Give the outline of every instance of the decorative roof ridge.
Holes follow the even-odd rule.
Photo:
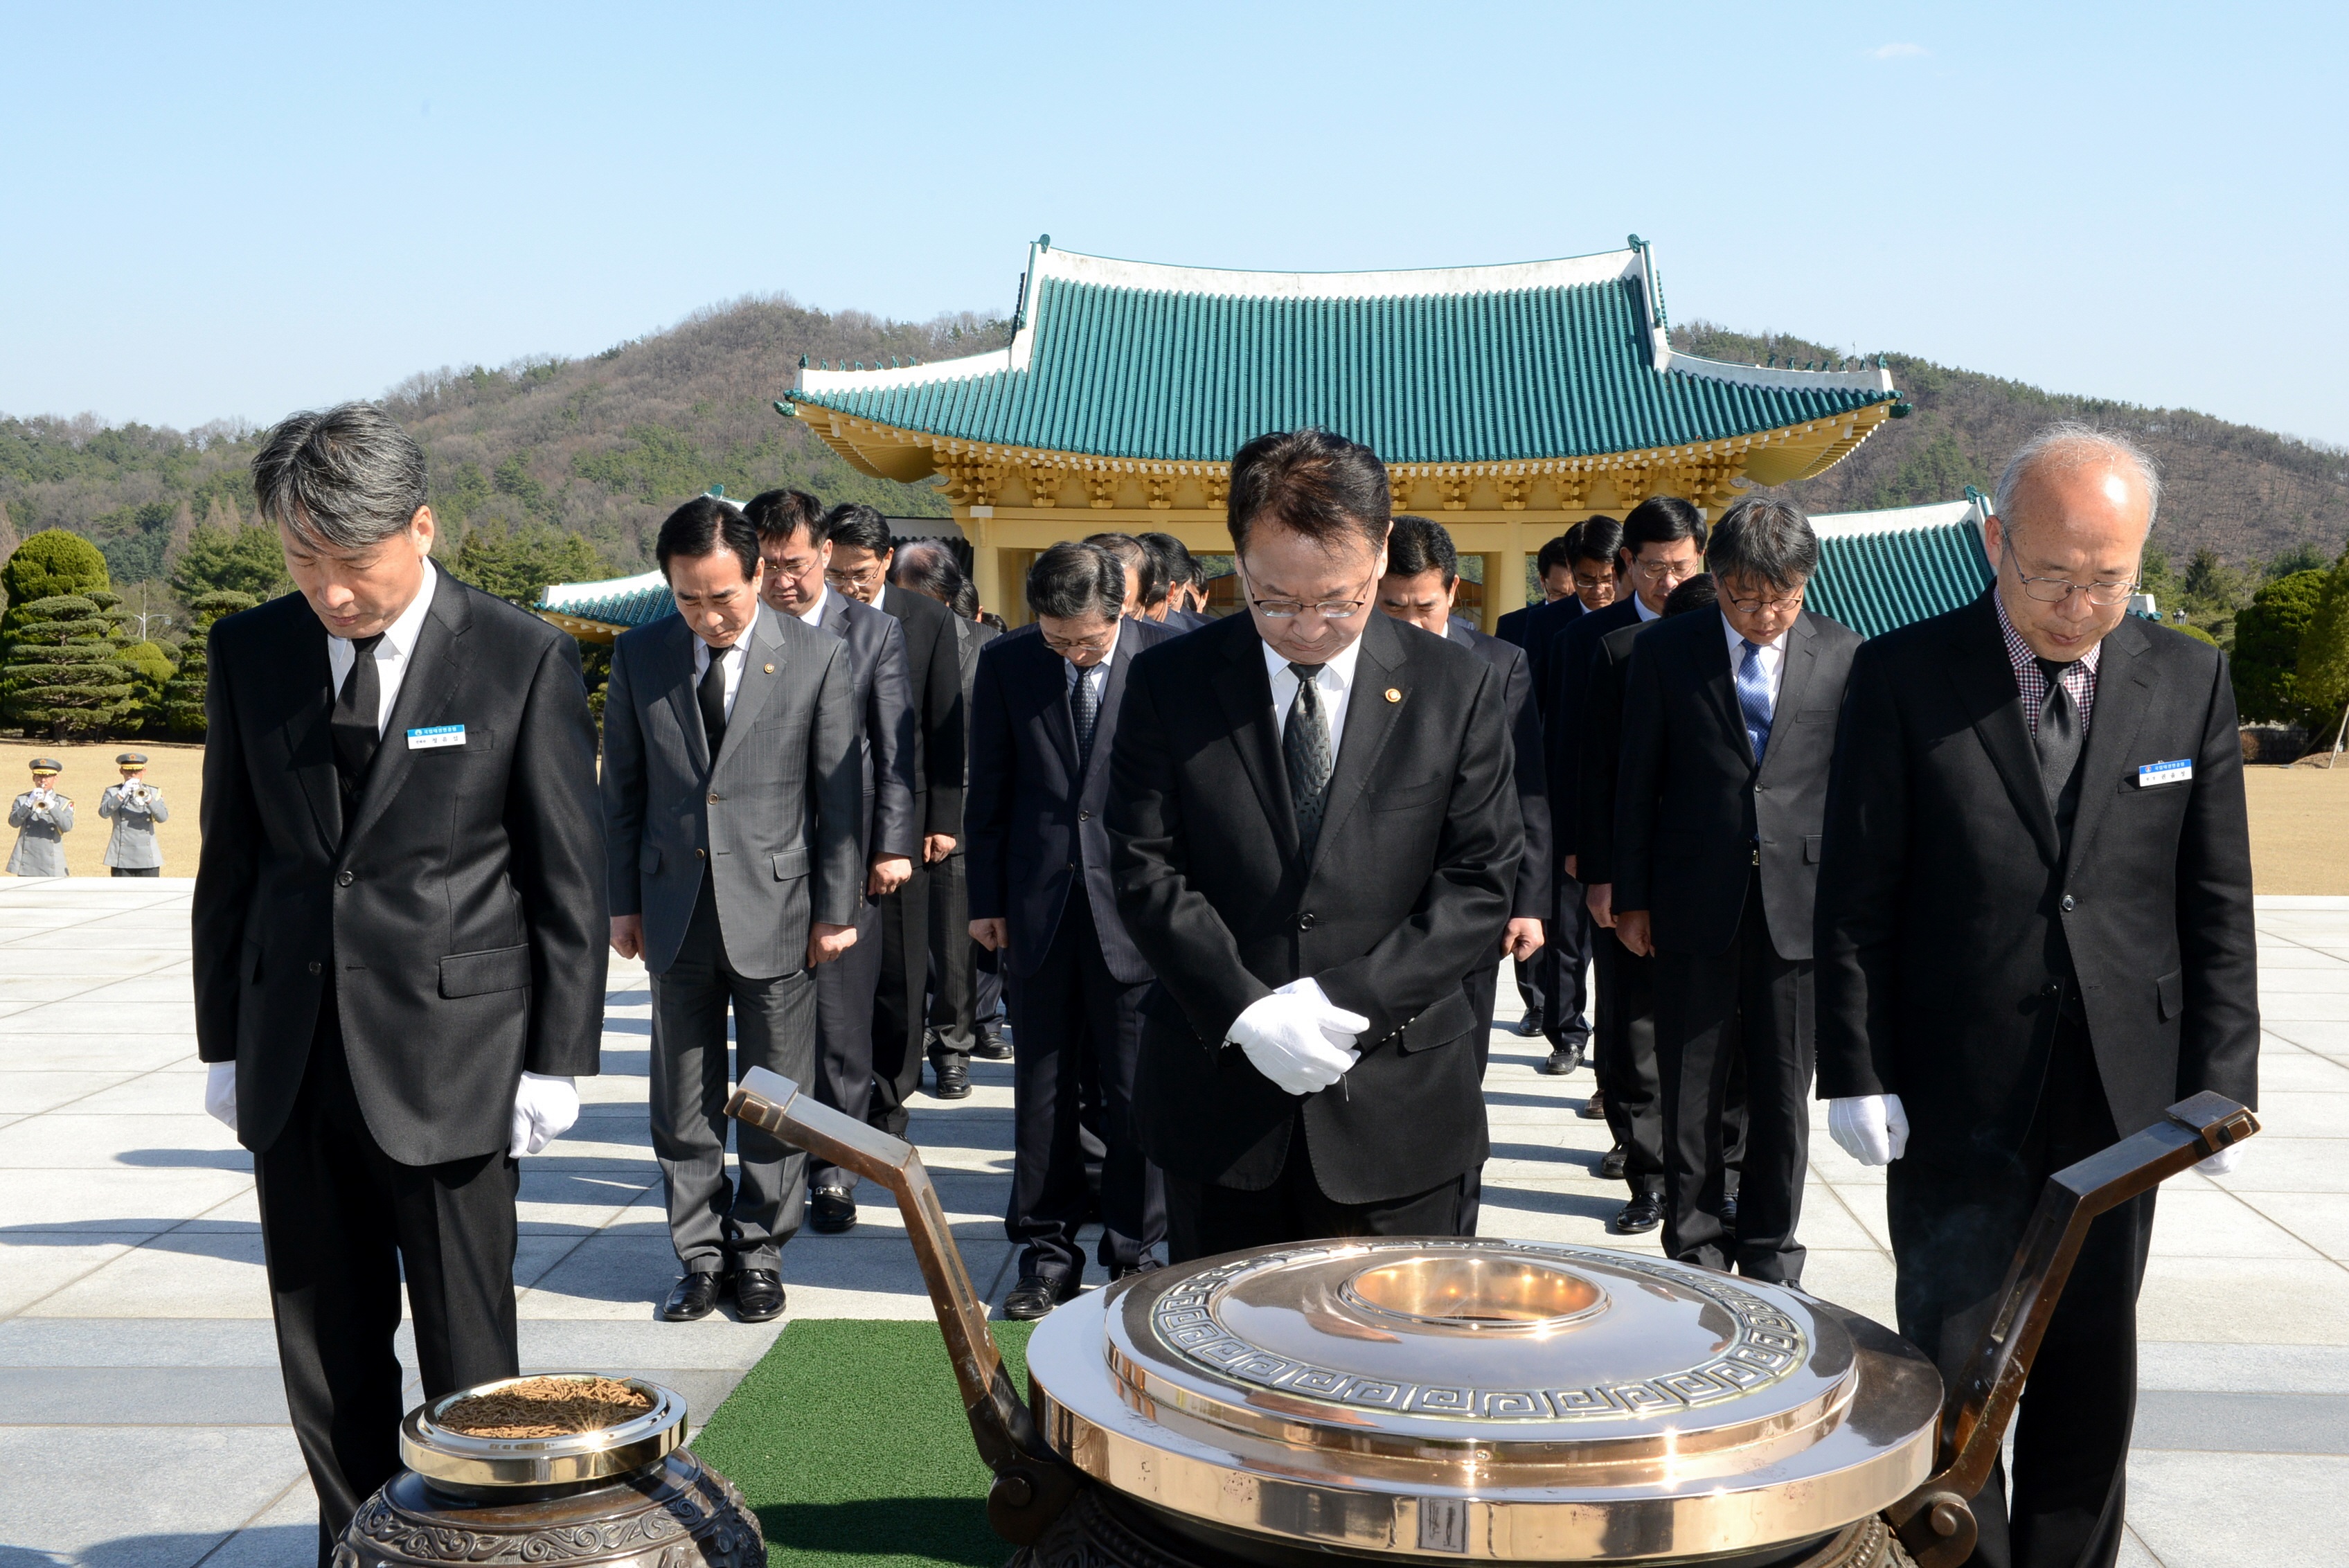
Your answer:
[[[953,359],[885,369],[833,369],[802,365],[797,369],[792,390],[795,394],[845,390],[877,390],[967,379],[1026,368],[1024,355],[1016,364],[1010,348]]]
[[[620,596],[667,587],[666,577],[659,568],[627,577],[586,582],[546,585],[533,608],[564,611],[586,603],[603,601]]]
[[[1658,369],[1733,384],[1804,389],[1837,389],[1891,394],[1896,390],[1889,369],[1873,366],[1856,371],[1816,370],[1756,366],[1707,358],[1665,348],[1660,357]]]
[[[1821,514],[1809,518],[1814,533],[1821,540],[1868,538],[1941,529],[1962,524],[1972,528],[1987,552],[1986,524],[1989,515],[1988,498],[1970,487],[1968,498],[1958,501],[1837,514]]]

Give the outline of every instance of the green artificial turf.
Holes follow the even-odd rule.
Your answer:
[[[739,1486],[761,1520],[771,1568],[921,1568],[935,1563],[999,1568],[1012,1550],[986,1525],[984,1501],[989,1476],[977,1454],[939,1330],[935,1323],[810,1320],[792,1323],[714,1415],[692,1446],[702,1460]],[[1025,1393],[1027,1324],[991,1324],[1014,1386]]]

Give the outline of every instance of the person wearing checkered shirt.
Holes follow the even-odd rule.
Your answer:
[[[1835,1140],[1862,1164],[1886,1165],[1899,1328],[1954,1378],[1983,1331],[2039,1194],[2052,1173],[2163,1119],[2167,1106],[2204,1090],[2255,1104],[2259,1026],[2251,878],[2237,714],[2225,658],[2216,649],[2126,613],[2160,492],[2152,461],[2125,439],[2069,423],[2039,433],[2005,467],[1984,537],[1995,584],[1971,606],[1873,639],[1855,657],[1830,780],[1816,916],[1817,1083]],[[2095,1220],[2051,1321],[2014,1429],[2012,1497],[2002,1469],[1973,1502],[1981,1536],[1971,1562],[1991,1568],[2109,1568],[2120,1549],[2136,1376],[2136,1301],[2149,1249],[2155,1198],[2150,1190]],[[2203,1163],[2205,1175],[2224,1176],[2232,1150]]]

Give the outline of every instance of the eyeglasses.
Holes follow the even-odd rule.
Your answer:
[[[1048,649],[1064,657],[1077,652],[1104,653],[1113,643],[1117,634],[1115,630],[1081,639],[1060,639],[1040,629],[1040,635]]]
[[[824,572],[825,580],[833,587],[845,588],[866,586],[880,579],[885,570],[877,562],[860,568],[829,568]]]
[[[1257,613],[1269,619],[1296,618],[1309,608],[1325,620],[1340,621],[1348,619],[1360,613],[1371,600],[1374,592],[1375,577],[1366,584],[1361,597],[1308,603],[1292,599],[1259,599],[1250,597],[1248,602]]]
[[[1702,567],[1699,562],[1664,562],[1635,563],[1634,568],[1648,583],[1675,582],[1683,581],[1698,574]]]
[[[772,575],[792,580],[802,580],[816,570],[822,558],[819,555],[811,554],[795,566],[781,556],[770,556],[765,557],[766,568]]]
[[[1760,613],[1764,610],[1776,611],[1793,611],[1800,608],[1804,597],[1803,590],[1798,589],[1791,593],[1769,598],[1747,598],[1726,597],[1723,601],[1739,614],[1749,615]]]
[[[2139,587],[2139,579],[2077,584],[2064,578],[2035,576],[2023,573],[2009,543],[2002,542],[2002,553],[2014,566],[2024,594],[2034,601],[2052,604],[2064,602],[2075,593],[2085,596],[2090,605],[2106,609],[2125,604]]]

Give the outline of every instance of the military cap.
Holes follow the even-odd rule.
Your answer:
[[[119,767],[143,767],[148,765],[149,760],[145,753],[133,751],[119,754],[116,761]]]
[[[55,759],[44,757],[36,757],[30,763],[31,770],[35,774],[54,774],[62,773],[62,764]]]

